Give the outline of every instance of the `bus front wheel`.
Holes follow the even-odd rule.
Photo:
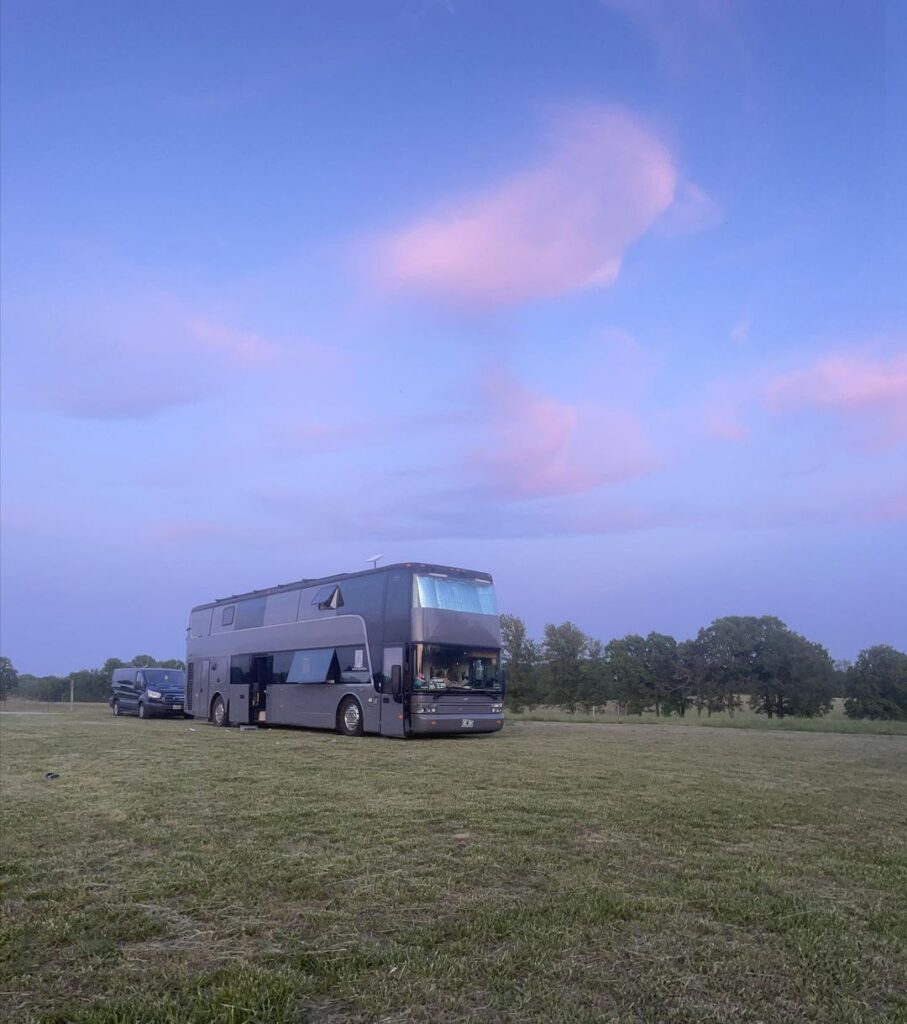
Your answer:
[[[363,732],[362,710],[358,702],[353,697],[348,697],[341,702],[337,716],[338,729],[341,734],[348,736],[361,736]]]
[[[217,696],[213,702],[211,716],[214,724],[221,727],[229,725],[226,705],[221,696]]]

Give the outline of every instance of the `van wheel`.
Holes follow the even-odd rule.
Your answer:
[[[226,705],[221,696],[217,696],[212,705],[212,711],[211,716],[214,724],[221,727],[225,727],[229,724]]]
[[[362,711],[358,701],[351,697],[347,697],[340,704],[337,715],[338,731],[342,734],[348,736],[361,736],[363,732],[363,724]]]
[[[138,708],[138,717],[143,720],[148,717],[146,709],[144,702],[140,702]]]
[[[119,703],[116,699],[112,703],[112,712],[114,716],[120,716],[121,714]]]

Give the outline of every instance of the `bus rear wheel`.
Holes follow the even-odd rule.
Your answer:
[[[351,736],[361,736],[363,732],[363,726],[362,711],[358,701],[351,697],[347,697],[340,704],[337,716],[338,730],[342,735]]]
[[[213,702],[211,716],[214,724],[220,727],[224,727],[229,725],[226,705],[221,696],[218,695]]]

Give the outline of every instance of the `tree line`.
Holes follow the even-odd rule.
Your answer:
[[[38,676],[18,673],[8,657],[0,657],[0,700],[15,695],[23,699],[50,702],[69,701],[71,688],[75,702],[106,702],[110,694],[111,681],[114,670],[125,667],[185,669],[185,663],[177,659],[160,661],[148,654],[139,654],[127,662],[117,658],[108,658],[100,668],[83,669],[72,672],[66,676]]]
[[[516,616],[501,615],[502,653],[508,681],[507,703],[515,711],[543,705],[588,712],[614,701],[623,713],[669,715],[735,713],[746,699],[752,711],[773,718],[822,716],[830,711],[835,697],[845,697],[845,713],[852,718],[907,720],[907,654],[882,644],[862,651],[855,663],[833,662],[825,648],[794,632],[776,617],[731,616],[717,619],[690,640],[680,642],[666,634],[630,635],[604,643],[587,635],[571,622],[546,625],[542,641],[530,639],[524,622]]]
[[[772,717],[815,717],[828,713],[835,697],[845,697],[845,713],[852,718],[907,720],[907,654],[882,644],[861,651],[855,663],[833,662],[824,647],[794,633],[778,617],[724,617],[701,629],[695,638],[680,642],[666,634],[630,635],[606,643],[588,636],[572,623],[546,625],[542,641],[530,639],[524,622],[516,616],[501,615],[503,659],[508,681],[507,704],[514,711],[543,705],[588,712],[613,702],[626,714],[679,715],[737,711],[746,698],[753,711]],[[128,666],[186,669],[179,659],[160,661],[144,653],[126,662],[109,657],[100,668],[78,670],[64,677],[19,674],[8,657],[0,657],[0,700],[14,694],[29,700],[55,702],[69,699],[71,682],[76,702],[107,701],[113,670]]]

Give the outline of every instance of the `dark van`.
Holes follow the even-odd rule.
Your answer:
[[[128,667],[115,670],[112,677],[110,705],[114,715],[135,714],[142,719],[154,716],[183,716],[185,704],[185,673],[181,670],[161,668],[144,668]]]

